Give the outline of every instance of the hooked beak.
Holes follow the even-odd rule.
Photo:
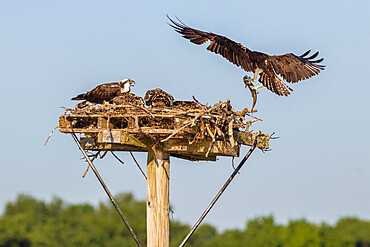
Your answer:
[[[135,84],[135,81],[131,80],[130,79],[130,84],[133,88]]]

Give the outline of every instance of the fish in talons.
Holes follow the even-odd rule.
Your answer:
[[[253,99],[253,103],[250,111],[253,112],[255,106],[257,102],[257,94],[259,93],[258,90],[260,88],[264,86],[261,83],[259,86],[255,87],[252,82],[254,80],[250,78],[250,77],[246,75],[243,79],[245,86],[246,89],[247,87],[250,91]]]

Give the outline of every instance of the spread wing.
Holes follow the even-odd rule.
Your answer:
[[[185,38],[190,40],[193,44],[201,45],[209,41],[210,45],[206,49],[222,56],[234,64],[249,72],[254,72],[257,68],[263,71],[260,75],[259,81],[266,87],[273,92],[281,96],[288,96],[292,90],[292,89],[284,83],[285,82],[278,77],[279,74],[286,82],[294,83],[311,77],[317,74],[326,67],[320,64],[324,59],[313,60],[318,56],[318,52],[309,57],[310,50],[299,56],[290,53],[278,56],[270,56],[260,52],[252,51],[238,43],[235,42],[223,36],[215,34],[210,32],[206,32],[191,28],[186,25],[179,20],[180,23],[174,21],[167,14],[167,17],[170,21],[169,25],[172,27]]]
[[[209,41],[210,41],[210,45],[206,49],[210,51],[219,54],[235,65],[239,66],[248,72],[254,72],[257,66],[253,64],[250,59],[250,55],[251,51],[247,48],[243,46],[239,43],[237,43],[223,36],[215,34],[210,32],[206,32],[191,28],[182,23],[178,23],[173,20],[167,15],[167,17],[170,21],[169,25],[172,27],[185,38],[190,40],[193,44],[201,45]]]
[[[300,56],[294,55],[293,53],[289,53],[284,55],[276,56],[271,56],[268,58],[268,62],[273,68],[276,73],[281,76],[284,80],[288,82],[295,83],[301,80],[307,79],[315,75],[319,74],[321,70],[324,70],[325,66],[320,64],[324,59],[322,58],[317,60],[313,60],[318,56],[319,52],[314,53],[311,57],[307,57],[312,50],[309,50]]]
[[[259,82],[268,89],[274,93],[280,96],[286,96],[290,95],[290,91],[293,91],[289,86],[284,83],[274,72],[268,71],[263,71],[260,75]]]

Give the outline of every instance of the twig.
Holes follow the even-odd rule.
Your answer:
[[[105,151],[103,155],[100,156],[100,159],[103,159],[107,153],[109,151]]]
[[[224,139],[225,137],[225,136],[223,132],[221,130],[216,124],[215,126],[215,130],[216,130],[218,135],[223,137]]]
[[[110,104],[111,108],[112,109],[116,109],[130,107],[134,107],[140,109],[144,111],[148,114],[153,118],[154,118],[154,115],[149,111],[145,108],[141,106],[132,104],[128,102],[127,101],[125,105],[120,105]]]
[[[203,104],[202,104],[196,99],[194,95],[192,95],[192,97],[196,103],[198,103],[200,106],[205,107],[207,106]]]
[[[220,103],[219,103],[214,106],[208,109],[206,109],[196,115],[192,121],[186,124],[178,129],[166,138],[160,141],[163,142],[164,142],[168,140],[178,133],[179,132],[186,127],[188,127],[190,125],[195,124],[196,120],[200,117],[206,113],[211,111],[215,109],[220,106]]]
[[[272,137],[277,133],[273,132],[274,133],[270,134],[269,139],[278,139],[281,137],[275,136],[277,137]]]
[[[170,139],[171,138],[183,129],[187,127],[193,123],[191,122],[188,123],[179,128],[166,138],[160,141],[163,142],[164,142]]]
[[[216,137],[217,131],[215,128],[215,133],[212,133],[210,128],[208,123],[207,125],[206,123],[206,127],[207,131],[212,138],[212,142],[209,147],[206,154],[205,153],[205,157],[209,157],[208,156],[213,146],[216,141]]]
[[[234,147],[235,143],[234,135],[233,134],[233,119],[231,119],[231,121],[229,123],[229,127],[228,131],[229,139],[231,146],[232,147]]]
[[[155,118],[153,114],[149,111],[143,107],[129,103],[128,102],[129,105],[140,109],[144,111],[149,114],[152,118]]]
[[[205,155],[206,159],[207,158],[214,144],[214,142],[211,142],[211,143],[208,149],[206,154]]]
[[[122,164],[124,164],[124,162],[112,151],[110,151],[115,158]]]
[[[193,140],[189,140],[189,144],[192,145],[199,137],[201,135],[200,132],[197,132],[194,137]]]
[[[252,120],[248,121],[245,123],[243,124],[250,125],[252,123],[253,123],[257,121],[262,121],[261,118],[259,118]]]
[[[44,144],[45,147],[47,143],[53,133],[59,126],[59,125],[55,127],[51,132],[46,140]]]
[[[206,123],[206,128],[208,133],[211,137],[212,138],[212,142],[215,142],[216,140],[215,134],[212,133],[210,128],[208,123],[207,125]],[[215,133],[217,131],[215,128]]]
[[[71,111],[69,112],[73,111],[73,109],[62,106],[60,107],[66,111]]]
[[[100,151],[98,151],[95,155],[91,155],[88,157],[93,157],[92,160],[92,161],[97,158],[99,154],[100,156]],[[82,177],[82,178],[86,178],[85,177],[89,169],[89,166],[87,166],[87,168],[85,172]],[[104,154],[99,157],[101,159],[103,159],[107,153],[109,151],[105,151]]]
[[[131,150],[130,153],[130,154],[137,166],[145,178],[146,180],[147,178],[147,177],[143,171],[141,167],[138,163],[133,154]]]
[[[87,168],[85,172],[82,177],[82,178],[86,178],[85,177],[88,171],[90,166],[87,166]]]
[[[98,152],[94,154],[88,155],[89,158],[92,157],[91,161],[93,161],[99,156],[100,152],[99,150]],[[82,178],[86,178],[85,177],[88,171],[90,166],[88,165],[86,170],[83,175]],[[86,161],[87,162],[88,162],[85,157],[84,157],[80,159],[85,159]]]
[[[258,118],[248,113],[244,114],[252,118],[257,119],[258,119]]]

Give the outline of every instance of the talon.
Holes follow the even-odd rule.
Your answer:
[[[254,86],[253,85],[252,83],[253,79],[246,75],[247,76],[244,76],[243,80],[245,84],[245,88],[250,87],[250,85]]]
[[[254,86],[252,86],[250,87],[252,91],[253,90],[257,93],[255,94],[259,94],[258,88],[260,87],[256,86],[258,87]]]
[[[249,88],[250,91],[253,99],[253,103],[252,105],[251,112],[253,112],[253,110],[256,104],[257,100],[257,94],[259,93],[258,89],[264,86],[261,84],[258,86],[254,86],[252,82],[255,82],[256,80],[256,78],[254,79],[251,78],[246,75],[247,76],[244,76],[243,80],[245,84],[245,88]]]
[[[261,84],[257,86],[250,86],[251,89],[256,91],[257,95],[259,93],[258,89],[263,87],[263,85]]]

